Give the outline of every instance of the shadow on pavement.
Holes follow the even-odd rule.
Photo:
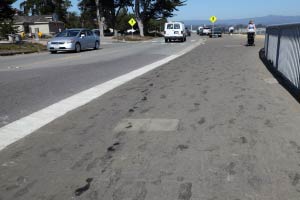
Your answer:
[[[283,74],[274,68],[272,63],[270,61],[269,62],[265,56],[265,52],[264,48],[259,51],[259,56],[261,60],[267,68],[268,70],[274,77],[278,82],[281,85],[296,99],[299,104],[300,102],[300,89],[296,88],[291,81],[286,78]]]

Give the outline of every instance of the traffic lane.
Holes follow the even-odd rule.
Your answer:
[[[47,73],[48,68],[53,68],[56,70],[65,70],[64,67],[69,66],[71,70],[75,66],[82,64],[82,65],[89,64],[106,63],[121,59],[121,58],[129,60],[129,56],[132,60],[136,60],[141,55],[146,54],[144,55],[152,54],[165,56],[169,56],[175,54],[180,51],[184,48],[195,43],[196,39],[189,43],[174,43],[165,45],[165,44],[161,39],[154,42],[146,42],[133,44],[133,43],[122,44],[121,46],[117,46],[110,48],[105,48],[98,51],[91,51],[83,52],[86,54],[73,54],[67,53],[60,55],[46,55],[51,57],[51,60],[47,59],[48,57],[41,60],[35,61],[34,59],[36,55],[30,56],[31,62],[22,61],[22,59],[16,58],[17,62],[22,62],[22,65],[15,65],[14,67],[0,71],[1,80],[0,78],[0,84],[4,85],[10,82],[14,82],[20,79],[20,80],[27,79],[27,75],[32,73],[25,73],[24,77],[17,75],[26,71],[26,70],[30,70],[42,68],[47,69],[45,70]],[[153,62],[157,61],[157,59],[154,59]],[[8,65],[12,66],[13,64]]]
[[[73,52],[61,52],[57,54],[52,54],[49,52],[45,52],[29,54],[10,56],[0,57],[1,62],[0,67],[0,71],[2,67],[3,68],[18,66],[21,66],[25,64],[30,65],[28,64],[33,64],[46,61],[49,62],[54,61],[57,59],[61,59],[72,56],[72,57],[80,55],[88,54],[93,51],[91,50],[86,50],[77,54]],[[121,43],[102,44],[99,49],[107,49],[119,47],[119,48],[125,45],[125,43]]]
[[[100,59],[111,59],[118,58],[121,56],[126,56],[144,51],[149,47],[149,51],[159,51],[167,55],[170,55],[179,51],[184,47],[189,45],[194,42],[189,41],[184,43],[179,44],[173,43],[169,45],[165,45],[157,46],[157,49],[153,49],[154,46],[151,44],[164,44],[162,38],[158,38],[153,40],[141,42],[124,42],[107,44],[101,45],[100,50],[90,50],[84,51],[78,54],[70,52],[62,52],[57,54],[43,53],[32,54],[22,55],[18,55],[10,57],[5,57],[1,58],[0,71],[27,69],[44,67],[56,67],[62,65],[83,64],[92,63]],[[170,49],[170,45],[172,48]]]
[[[106,61],[99,61],[94,63],[64,66],[44,68],[39,68],[35,69],[10,72],[0,72],[0,82],[0,102],[2,106],[0,108],[0,125],[2,126],[32,113],[79,92],[117,77],[145,65],[150,64],[165,57],[165,54],[158,54],[154,53],[156,48],[152,51],[148,49],[138,50],[139,53],[134,55],[124,56],[117,59]],[[152,46],[156,46],[156,44],[152,44]]]
[[[23,140],[12,145],[0,153],[0,187],[4,192],[0,194],[3,199],[100,199],[164,199],[168,200],[181,199],[259,199],[263,200],[278,199],[299,199],[298,185],[299,175],[299,109],[292,106],[298,105],[288,93],[283,91],[279,85],[270,85],[263,80],[271,76],[258,58],[258,52],[263,45],[263,41],[258,41],[256,47],[245,47],[240,44],[241,38],[209,40],[207,45],[194,51],[111,92],[99,99],[55,121]],[[178,131],[164,132],[132,131],[126,130],[118,132],[113,131],[122,119],[142,119],[145,118],[181,119]],[[79,190],[87,184],[86,179],[91,180],[90,188]]]
[[[65,59],[80,57],[85,56],[83,55],[89,54],[93,51],[97,51],[95,50],[86,50],[79,53],[67,52],[61,52],[57,54],[52,54],[48,52],[29,54],[10,56],[4,57],[0,57],[1,62],[0,66],[0,70],[7,70],[18,69],[26,67],[36,66],[35,65],[42,67],[44,67],[40,64],[46,64],[48,63],[50,67],[52,62],[53,63],[61,60],[62,61]],[[101,45],[100,50],[106,49],[105,51],[111,49],[109,48],[114,48],[117,46],[107,45]],[[117,45],[120,49],[125,44],[121,43]]]
[[[19,73],[10,73],[2,72],[0,75],[1,82],[0,86],[0,125],[2,126],[21,118],[61,100],[87,89],[129,72],[147,64],[153,63],[153,59],[158,60],[164,58],[164,55],[154,54],[145,54],[143,55],[139,55],[129,56],[112,61],[73,66],[71,67],[62,67],[58,70],[53,68],[26,70]],[[6,79],[9,82],[2,82]]]

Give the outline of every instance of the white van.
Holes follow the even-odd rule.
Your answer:
[[[178,40],[182,42],[186,41],[186,34],[185,25],[181,22],[167,22],[166,24],[165,22],[164,34],[165,42],[171,42],[173,40]]]

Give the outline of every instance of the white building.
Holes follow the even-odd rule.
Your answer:
[[[27,34],[31,33],[32,34],[36,33],[41,32],[45,35],[53,35],[65,29],[64,27],[64,23],[60,21],[54,21],[52,16],[51,15],[33,16],[21,16],[17,15],[15,16],[14,17],[14,26],[18,27],[18,31]]]

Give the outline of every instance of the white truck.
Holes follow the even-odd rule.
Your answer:
[[[185,25],[181,22],[168,22],[166,24],[165,22],[164,33],[165,42],[167,43],[176,40],[178,40],[182,42],[186,41],[186,34]]]
[[[211,34],[211,28],[207,27],[203,27],[203,30],[201,34],[199,35],[207,35]]]

